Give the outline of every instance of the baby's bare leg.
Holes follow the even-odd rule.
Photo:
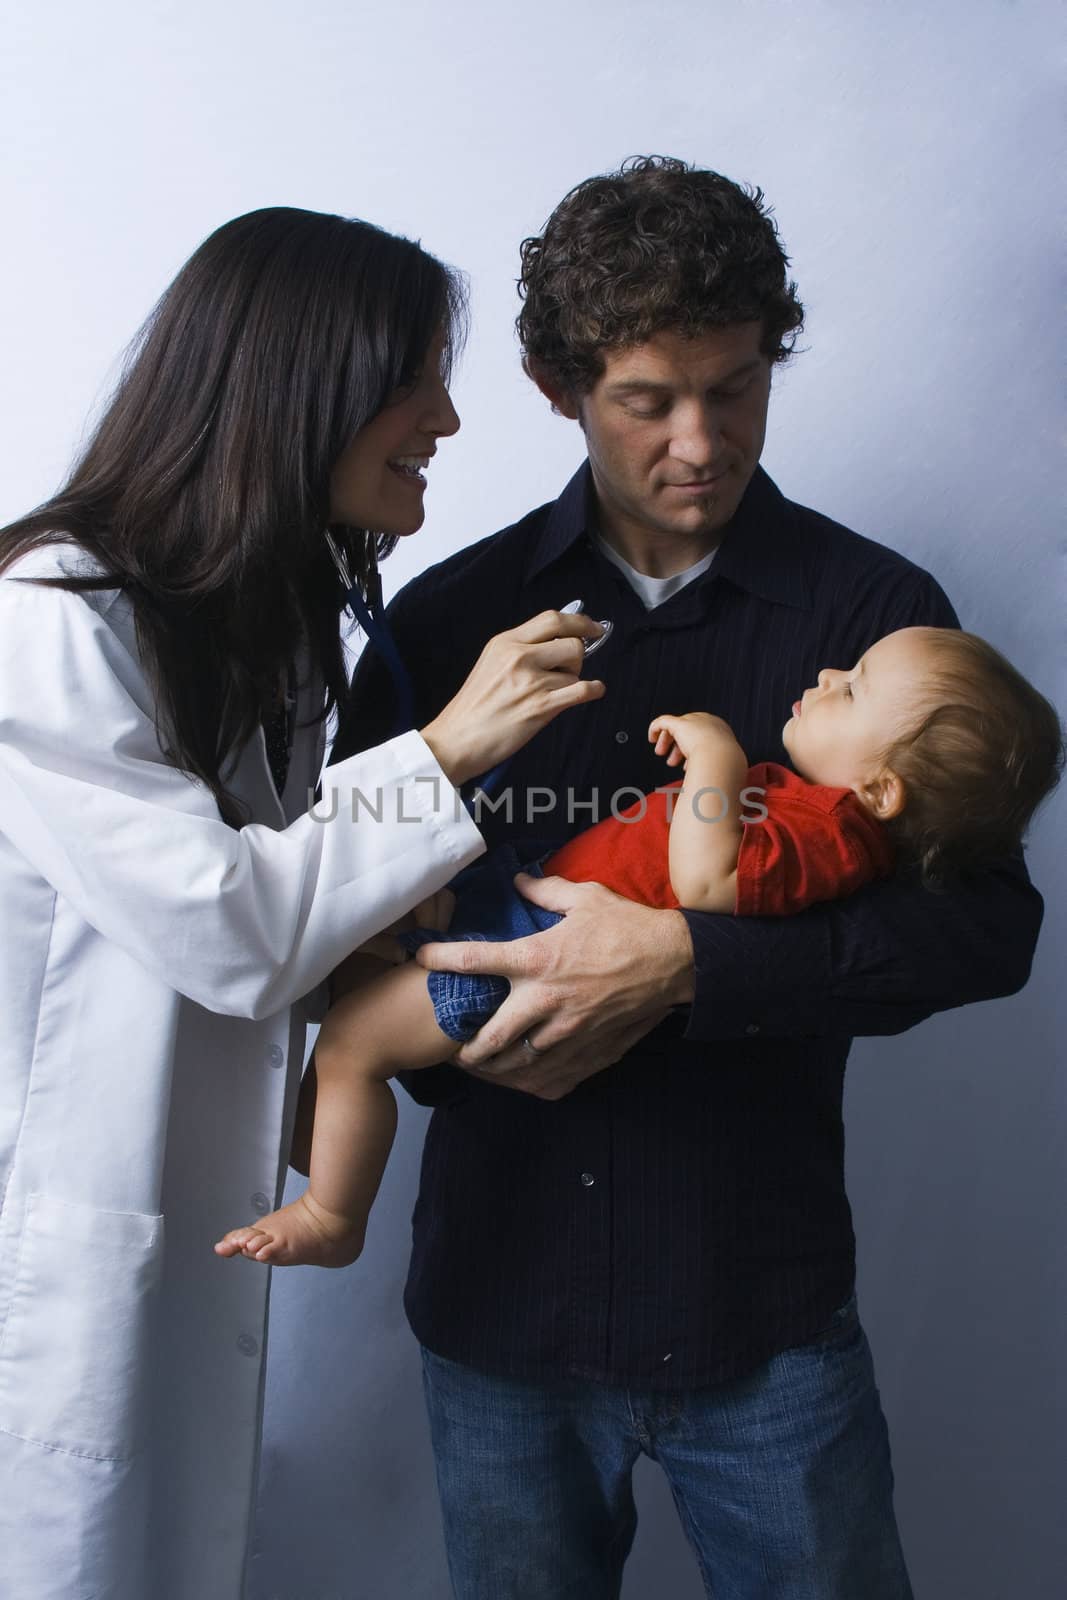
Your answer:
[[[309,1176],[317,1090],[317,1067],[314,1053],[305,1071],[299,1093],[288,1165],[305,1177]],[[336,1006],[345,995],[376,980],[399,964],[389,962],[360,948],[345,959],[330,977],[331,1005]]]
[[[345,1266],[362,1251],[368,1214],[377,1192],[396,1129],[396,1104],[387,1080],[398,1071],[422,1068],[449,1058],[459,1047],[437,1026],[423,968],[410,962],[343,996],[329,1011],[316,1042],[317,1093],[308,1190],[299,1199],[250,1226],[233,1230],[214,1246],[219,1255],[241,1255],[274,1265]]]

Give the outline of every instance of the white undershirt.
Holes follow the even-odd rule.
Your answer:
[[[662,579],[651,577],[637,570],[599,535],[594,535],[596,545],[608,560],[624,575],[647,609],[653,609],[662,604],[708,569],[714,560],[715,550],[686,570]]]

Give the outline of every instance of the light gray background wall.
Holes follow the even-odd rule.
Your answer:
[[[986,634],[1062,703],[1065,693],[1052,467],[1059,422],[1052,348],[1059,303],[1053,269],[1055,9],[1050,0],[803,0],[667,0],[655,7],[615,1],[373,6],[341,0],[37,4],[3,8],[0,114],[5,249],[0,256],[2,349],[0,517],[14,516],[54,487],[123,344],[193,245],[222,220],[262,204],[287,203],[362,215],[414,236],[471,273],[476,325],[455,392],[465,429],[434,462],[427,528],[389,564],[388,586],[555,494],[581,455],[576,430],[550,414],[520,373],[511,333],[518,243],[574,182],[635,152],[670,152],[761,184],[774,204],[809,313],[806,353],[777,380],[765,463],[788,494],[908,553],[942,580],[967,625]],[[1061,1341],[1065,1330],[1061,1221],[1065,1094],[1056,1074],[1056,971],[1063,963],[1062,800],[1037,827],[1030,863],[1051,904],[1033,981],[1022,996],[933,1020],[906,1037],[857,1045],[848,1079],[849,1176],[860,1240],[861,1294],[895,1446],[899,1512],[919,1600],[1052,1600],[1067,1562]],[[408,1106],[365,1258],[346,1274],[277,1273],[254,1600],[442,1600],[447,1592],[414,1349],[399,1305],[422,1116]],[[625,1590],[627,1600],[690,1600],[700,1587],[657,1472],[640,1473],[641,1527]]]

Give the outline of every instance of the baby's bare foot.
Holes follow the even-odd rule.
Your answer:
[[[330,1268],[345,1267],[357,1259],[363,1247],[365,1228],[347,1217],[328,1211],[307,1192],[294,1201],[253,1224],[232,1230],[214,1245],[215,1253],[228,1258],[242,1253],[246,1258],[275,1266],[312,1265]]]

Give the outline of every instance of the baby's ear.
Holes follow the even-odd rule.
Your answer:
[[[879,821],[888,822],[900,814],[904,808],[906,796],[903,780],[890,769],[885,769],[882,773],[857,788],[856,793],[866,806]]]

